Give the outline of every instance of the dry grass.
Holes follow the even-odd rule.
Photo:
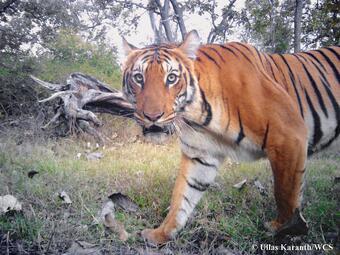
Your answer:
[[[254,249],[251,245],[263,243],[272,244],[276,242],[264,229],[263,222],[275,216],[275,205],[272,193],[272,185],[270,169],[266,161],[249,164],[225,164],[221,169],[216,183],[204,197],[198,206],[194,216],[175,240],[160,248],[147,247],[138,234],[143,228],[157,226],[166,214],[174,181],[178,167],[180,153],[176,140],[164,146],[149,144],[131,138],[128,134],[138,134],[133,124],[118,120],[106,131],[107,135],[117,132],[118,136],[111,145],[104,148],[87,147],[87,142],[68,138],[57,140],[36,137],[26,140],[12,130],[2,134],[0,139],[0,195],[11,194],[17,197],[24,204],[24,213],[10,216],[0,217],[0,235],[8,237],[8,243],[1,242],[0,254],[7,252],[7,247],[11,247],[12,251],[18,252],[19,248],[33,254],[60,254],[66,251],[74,240],[82,240],[99,245],[106,254],[203,254],[216,254],[226,248],[240,254],[275,254]],[[307,237],[280,240],[281,242],[298,244],[309,243],[335,243],[334,233],[339,233],[339,184],[334,184],[333,178],[340,175],[339,165],[340,161],[339,153],[335,152],[309,161],[308,181],[304,214],[312,229]],[[130,196],[140,207],[140,211],[132,215],[117,210],[116,216],[133,236],[125,243],[119,241],[117,236],[93,221],[106,198],[114,192],[121,192]],[[105,157],[97,161],[88,161],[85,157],[77,158],[78,152],[83,154],[96,150],[103,153]],[[66,191],[74,202],[70,205],[63,205],[56,195],[61,190]],[[251,182],[256,178],[265,186],[268,195],[262,195]],[[239,192],[231,186],[245,178],[249,179],[246,187]],[[40,172],[31,179],[26,176],[31,169]],[[310,254],[323,254],[319,251]]]

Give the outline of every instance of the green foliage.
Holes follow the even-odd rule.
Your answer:
[[[322,0],[308,6],[307,7],[305,13],[305,19],[303,29],[303,35],[302,41],[309,47],[315,48],[322,46],[340,45],[340,8],[339,1],[335,0]]]
[[[281,2],[281,3],[277,0],[270,1],[266,0],[254,1],[256,0],[247,0],[245,3],[245,7],[242,11],[241,22],[244,25],[246,33],[242,36],[244,40],[249,41],[257,45],[263,51],[275,53],[284,53],[290,51],[293,33],[292,26],[293,8],[290,0]]]
[[[120,71],[116,61],[116,53],[114,49],[110,49],[103,45],[97,45],[86,42],[78,35],[76,35],[73,31],[67,30],[62,30],[59,34],[54,42],[48,45],[49,52],[45,53],[40,59],[41,71],[39,75],[42,79],[52,81],[65,81],[65,79],[71,72],[82,72],[96,77],[100,80],[112,85],[116,88],[120,88]]]

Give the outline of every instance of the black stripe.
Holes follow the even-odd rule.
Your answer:
[[[219,67],[217,68],[221,68],[221,67],[214,58],[209,55],[209,54],[205,52],[201,49],[199,49],[199,53],[200,52],[204,55],[217,66]]]
[[[227,132],[229,128],[231,120],[230,116],[230,112],[229,101],[227,97],[226,99],[227,108],[228,114],[228,121],[225,131]]]
[[[338,61],[340,60],[340,56],[339,55],[333,48],[327,47],[328,48],[324,48],[329,51],[330,51],[337,57]]]
[[[200,181],[195,178],[191,178],[191,179],[195,184],[196,185],[202,187],[202,189],[206,189],[205,190],[209,188],[210,184],[208,183],[204,183]]]
[[[181,211],[185,213],[187,215],[188,214],[186,210],[184,208],[180,208],[179,213]]]
[[[261,145],[262,150],[264,150],[266,146],[268,136],[269,130],[269,122],[266,127],[266,128],[263,141],[262,146]]]
[[[172,65],[171,64],[170,60],[169,60],[165,58],[163,61],[165,61],[168,65]]]
[[[237,145],[239,145],[241,141],[242,141],[245,136],[244,134],[243,127],[240,114],[240,112],[238,109],[238,116],[240,129],[236,142]]]
[[[152,54],[147,54],[149,55],[145,55],[141,60],[143,62],[145,62],[147,60],[149,60],[147,59],[153,56]]]
[[[283,78],[283,81],[282,78],[280,82],[278,82],[278,83],[283,86],[285,87],[286,91],[288,91],[288,85],[282,70],[279,66],[274,59],[273,54],[270,55],[269,53],[268,55],[272,61],[275,65],[277,69]]]
[[[338,124],[335,130],[335,135],[325,144],[321,146],[321,149],[323,149],[327,147],[339,136],[340,132],[340,124],[338,120]],[[339,111],[338,112],[339,114]]]
[[[196,158],[191,158],[191,160],[198,162],[198,163],[207,167],[212,167],[216,169],[217,167],[213,164],[208,163],[200,158],[198,157],[194,157]]]
[[[284,62],[288,69],[288,71],[290,78],[292,84],[297,98],[301,116],[303,117],[301,118],[304,118],[303,107],[302,105],[300,96],[297,90],[295,82],[295,78],[289,65],[287,61],[284,57],[284,56],[280,54],[281,55],[279,55]]]
[[[340,75],[333,62],[324,52],[320,50],[315,50],[318,52],[324,57],[329,65],[333,71],[333,72],[336,76],[338,83],[340,83]]]
[[[219,51],[218,52],[215,48],[211,47],[208,47],[208,49],[212,50],[219,56],[223,63],[224,62],[225,64],[225,60]]]
[[[198,132],[200,128],[201,129],[202,129],[202,125],[199,124],[190,120],[183,118],[183,121],[188,125],[194,129]]]
[[[327,147],[339,136],[340,132],[340,110],[339,105],[336,100],[336,99],[333,94],[329,87],[324,83],[327,82],[322,80],[322,84],[323,83],[329,98],[330,98],[330,100],[334,109],[335,114],[336,116],[337,126],[335,130],[335,134],[326,144],[322,145],[321,149],[323,149]]]
[[[278,70],[282,72],[278,65],[275,61],[273,57],[273,55],[268,55],[272,60]]]
[[[299,61],[303,67],[307,75],[309,80],[312,85],[314,91],[318,99],[320,105],[326,117],[328,117],[328,112],[323,100],[322,96],[315,81],[310,73],[303,62],[297,57],[299,56],[293,55]],[[310,62],[314,64],[311,60]],[[323,76],[322,72],[321,73]]]
[[[260,52],[256,49],[258,48],[255,48],[255,49],[260,60],[262,64],[262,66],[264,66],[261,56]]]
[[[162,58],[163,56],[166,61],[171,61],[171,57],[167,54],[164,52],[163,51]],[[181,62],[177,59],[176,57],[177,62]]]
[[[233,48],[239,52],[253,65],[252,61],[250,60],[246,54],[237,48],[231,45],[228,45],[228,46]]]
[[[322,67],[325,72],[326,72],[326,69],[322,62],[314,55],[310,52],[304,52],[299,54],[306,54],[312,58],[316,61],[317,61],[320,66]]]
[[[328,116],[328,112],[323,100],[322,96],[315,81],[310,73],[307,69],[303,62],[301,63],[307,75],[310,82],[317,97],[322,110],[324,113],[327,118]]]
[[[203,184],[198,182],[198,181],[194,179],[192,180],[196,183],[193,183],[189,182],[186,178],[186,181],[188,185],[188,186],[201,192],[202,192],[206,191],[209,186],[207,183],[208,186],[207,186]]]
[[[223,45],[217,45],[220,47],[225,50],[229,51],[230,52],[236,57],[237,57],[237,56],[234,51],[230,49]]]
[[[188,203],[190,207],[193,207],[191,202],[190,201],[187,196],[183,195],[184,200]]]
[[[193,150],[195,150],[202,151],[202,150],[196,147],[192,146],[185,142],[184,142],[182,138],[180,136],[180,139],[181,143]]]
[[[186,102],[188,103],[186,104],[191,104],[193,102],[194,96],[196,92],[196,88],[194,83],[194,79],[190,72],[189,73],[189,86],[192,88],[193,92],[190,99],[189,97]],[[186,75],[185,77],[185,81],[187,79]]]
[[[309,62],[304,56],[299,53],[294,53],[296,54],[291,54],[299,58],[301,58],[307,62]]]
[[[249,48],[242,43],[238,42],[235,43],[249,51],[252,55],[253,54]]]
[[[179,62],[179,67],[180,75],[182,72],[183,68],[181,64]]]
[[[206,98],[205,94],[201,88],[200,90],[203,102],[202,109],[203,112],[206,112],[207,116],[206,116],[205,120],[202,125],[205,126],[209,125],[210,121],[211,123],[212,118],[212,114],[211,107]]]
[[[127,73],[125,69],[123,75],[123,87],[125,87],[127,82],[127,78],[126,75],[127,77],[126,73]]]
[[[186,84],[188,84],[187,80],[188,78],[187,79],[187,74],[185,73],[183,73],[183,76]]]
[[[276,82],[278,82],[275,76],[273,68],[271,63],[266,54],[264,55],[267,62],[270,67],[272,75],[272,76]]]
[[[306,62],[307,63],[311,63],[318,71],[320,75],[321,75],[328,85],[330,87],[329,83],[325,75],[324,74],[324,73],[320,68],[314,61],[313,59],[308,59],[308,60],[303,57],[304,56],[298,55],[296,56],[299,57],[303,58]],[[298,59],[302,64],[302,62],[298,57]]]
[[[321,128],[321,123],[320,118],[314,107],[310,98],[306,90],[305,89],[305,94],[307,101],[307,102],[312,113],[313,118],[314,122],[314,130],[312,147],[315,147],[318,142],[319,142],[323,135]]]

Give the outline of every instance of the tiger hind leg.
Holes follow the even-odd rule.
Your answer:
[[[306,143],[300,139],[297,138],[293,139],[286,139],[283,145],[274,147],[274,149],[268,151],[268,155],[271,165],[274,177],[274,193],[277,206],[278,214],[277,218],[269,223],[265,226],[274,233],[274,235],[278,237],[288,235],[300,235],[307,234],[308,230],[308,226],[301,213],[300,208],[302,200],[303,190],[304,185],[305,165],[307,156]]]

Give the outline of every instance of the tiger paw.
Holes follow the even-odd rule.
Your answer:
[[[146,229],[141,232],[142,237],[149,243],[156,245],[163,244],[166,242],[170,240],[169,234],[168,236],[161,227],[156,229]]]
[[[286,235],[291,235],[295,236],[302,235],[307,235],[308,233],[308,225],[306,221],[299,210],[300,209],[296,209],[292,217],[286,222],[278,229],[277,230],[275,234],[275,237],[282,237]]]
[[[265,227],[277,238],[281,238],[287,235],[291,235],[295,236],[302,235],[306,235],[308,232],[308,225],[306,221],[299,210],[300,209],[296,209],[294,213],[290,219],[283,224],[278,222],[277,220],[274,220],[270,222],[265,223]]]

